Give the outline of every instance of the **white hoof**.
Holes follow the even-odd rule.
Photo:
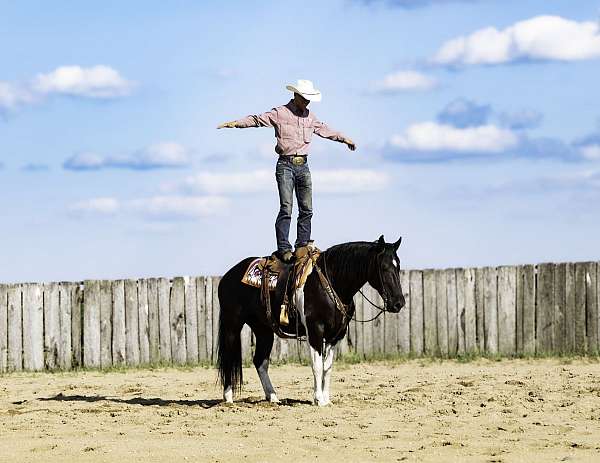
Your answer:
[[[321,407],[327,406],[331,404],[331,402],[323,399],[319,400],[318,399],[314,399],[313,402],[314,405]]]
[[[271,393],[269,398],[267,399],[272,403],[278,403],[280,402],[276,394],[275,393]]]
[[[224,392],[223,397],[225,402],[228,403],[232,404],[233,402],[233,393],[231,388],[229,386]]]

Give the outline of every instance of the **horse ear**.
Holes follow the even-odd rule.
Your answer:
[[[385,244],[384,235],[381,235],[378,240],[377,242],[379,246],[384,246]]]
[[[402,239],[402,237],[400,237],[397,242],[394,243],[394,248],[396,251],[399,247],[401,243]]]

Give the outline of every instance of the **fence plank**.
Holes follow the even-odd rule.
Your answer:
[[[436,291],[436,275],[434,270],[423,270],[423,300],[424,344],[424,349],[426,354],[431,355],[436,355],[439,351],[437,337],[437,314]]]
[[[34,371],[38,371],[44,369],[44,349],[43,326],[43,296],[42,285],[35,283],[27,283],[22,286],[23,296],[22,310],[23,316],[23,366],[25,370]]]
[[[252,358],[252,341],[251,343],[252,333],[250,328],[246,323],[241,330],[241,338],[242,360],[245,362],[250,362]]]
[[[575,341],[574,350],[578,353],[585,353],[586,349],[586,288],[587,284],[586,279],[586,263],[575,263],[575,311],[574,315],[575,329]]]
[[[441,355],[445,357],[448,356],[449,351],[448,328],[448,313],[447,290],[447,278],[444,270],[435,270],[436,286],[436,306],[437,328],[438,348]]]
[[[66,282],[61,282],[59,285],[59,302],[60,306],[59,311],[59,322],[60,326],[59,345],[58,367],[63,370],[67,370],[71,369],[72,363],[72,341],[71,334],[72,330],[71,326],[72,320],[72,298],[71,294],[74,290],[75,284]]]
[[[565,339],[565,350],[569,353],[576,353],[575,344],[576,294],[575,281],[575,264],[571,263],[567,263],[565,269],[565,276],[566,280],[565,285],[565,330],[566,334]]]
[[[535,354],[536,344],[536,302],[537,298],[536,277],[536,268],[532,265],[526,265],[522,267],[523,283],[523,343],[523,353],[527,355],[531,355]]]
[[[597,278],[596,262],[589,262],[585,264],[586,274],[586,327],[587,349],[587,353],[594,355],[598,353],[598,310],[597,287]]]
[[[176,364],[186,364],[186,351],[184,301],[185,282],[183,277],[177,277],[173,279],[171,291],[170,306],[171,328],[171,349],[173,362]]]
[[[218,296],[218,288],[221,278],[215,276],[211,277],[212,283],[212,340],[213,346],[212,350],[213,352],[212,361],[216,362],[217,351],[218,327],[220,310],[220,306]]]
[[[149,350],[149,360],[151,364],[157,364],[160,360],[160,346],[159,323],[158,285],[158,280],[155,278],[148,278],[147,283],[148,309],[148,328]]]
[[[464,290],[464,318],[465,352],[475,352],[477,349],[477,341],[476,288],[476,273],[474,268],[468,268],[464,270],[463,276]]]
[[[99,299],[100,305],[100,365],[103,369],[112,366],[112,282],[109,280],[101,280],[100,285]]]
[[[43,309],[44,315],[43,319],[44,325],[44,364],[46,369],[53,370],[59,366],[60,325],[60,300],[59,287],[57,283],[48,283],[43,286]]]
[[[127,361],[127,356],[126,352],[127,348],[126,312],[125,305],[125,284],[124,280],[112,281],[112,297],[113,301],[112,320],[112,359],[113,365],[124,365]]]
[[[374,329],[373,322],[369,322],[367,323],[363,323],[363,339],[364,353],[365,357],[371,356],[374,351]],[[371,304],[367,301],[363,299],[363,320],[371,320],[376,314]],[[371,287],[369,284],[365,284],[362,289],[363,293],[372,300]]]
[[[554,271],[554,286],[553,284],[554,296],[553,298],[554,306],[553,341],[554,339],[553,352],[558,354],[566,352],[566,345],[565,347],[566,338],[566,264],[556,264]]]
[[[8,285],[0,284],[0,374],[8,370]]]
[[[457,311],[457,355],[464,355],[466,348],[466,335],[465,331],[466,327],[466,313],[465,315],[466,307],[465,295],[466,287],[466,270],[461,268],[456,269],[456,289]]]
[[[377,317],[371,324],[372,326],[372,354],[379,355],[384,352],[385,344],[385,327],[384,316]],[[373,287],[369,287],[368,298],[375,304],[379,306],[383,306],[383,300],[377,291]],[[371,308],[371,318],[375,316],[380,312],[374,305],[368,304]]]
[[[74,284],[71,291],[71,323],[72,363],[73,367],[77,368],[83,366],[83,300],[84,296],[83,291],[83,287],[79,284]]]
[[[22,357],[23,353],[22,336],[22,293],[20,284],[12,284],[7,287],[8,335],[8,369],[11,371],[21,371],[23,367],[23,361]]]
[[[483,272],[484,276],[484,325],[485,351],[490,354],[496,354],[498,351],[498,319],[497,296],[497,269],[493,267],[486,267]]]
[[[86,280],[84,283],[83,306],[83,366],[87,368],[97,368],[101,366],[100,361],[100,350],[101,346],[100,335],[100,281],[96,280]]]
[[[71,334],[71,305],[72,301],[71,292],[74,291],[75,284],[68,282],[60,282],[58,285],[58,298],[59,302],[58,319],[60,330],[58,348],[58,367],[62,370],[70,370],[72,361]]]
[[[516,316],[516,289],[516,285],[517,274],[516,267],[503,266],[498,268],[498,349],[500,354],[507,355],[515,355],[517,351],[516,340],[517,335]]]
[[[364,337],[364,323],[358,323],[357,321],[355,328],[355,351],[361,358],[365,358]],[[354,296],[355,310],[356,316],[354,317],[358,320],[365,320],[364,315],[364,298],[359,293]],[[364,290],[364,286],[360,289]]]
[[[140,360],[140,364],[148,364],[150,361],[150,351],[149,328],[149,317],[148,294],[148,283],[146,279],[140,279],[137,281],[138,289],[138,320],[139,338]]]
[[[597,262],[596,265],[597,278],[596,295],[596,305],[598,309],[597,312],[597,319],[596,324],[598,329],[597,330],[598,348],[600,351],[600,262]]]
[[[421,271],[417,270],[411,270],[409,274],[410,288],[410,350],[413,355],[421,355],[424,350],[424,307],[423,284],[423,275]]]
[[[477,346],[480,352],[485,352],[486,349],[485,344],[485,319],[484,314],[485,308],[484,300],[485,302],[485,287],[484,268],[477,268],[475,271],[475,285],[476,307],[476,330]]]
[[[198,346],[198,318],[196,278],[185,277],[185,320],[186,352],[186,361],[190,364],[197,364],[199,351]]]
[[[448,354],[455,357],[458,351],[459,323],[457,289],[457,284],[456,269],[448,269],[445,271],[446,275],[447,299],[448,329]]]
[[[404,355],[408,355],[410,352],[410,309],[411,305],[410,294],[410,282],[409,278],[410,274],[409,271],[403,271],[400,272],[400,281],[405,300],[405,305],[401,310],[397,317],[397,333],[398,339],[397,343],[399,352]]]
[[[139,332],[138,292],[137,281],[133,279],[124,280],[125,300],[125,315],[126,335],[125,339],[126,345],[126,363],[130,366],[136,366],[140,364]]]
[[[157,282],[158,286],[158,305],[159,327],[159,343],[160,357],[161,361],[170,363],[172,358],[171,349],[170,308],[170,287],[169,280],[165,278],[159,278]]]
[[[216,347],[213,342],[213,277],[206,277],[205,281],[206,305],[205,332],[206,334],[207,358],[209,362],[213,363],[213,353],[216,359],[216,352],[217,351],[213,352],[213,347],[217,348]]]
[[[548,263],[538,265],[538,285],[536,319],[536,351],[538,354],[551,353],[553,348],[554,301],[554,291],[553,287],[554,281],[554,264]]]
[[[199,362],[205,362],[211,359],[208,355],[206,333],[206,325],[205,321],[207,316],[206,309],[206,284],[204,276],[196,278],[197,313],[198,355]]]

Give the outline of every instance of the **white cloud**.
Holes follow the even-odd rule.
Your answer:
[[[112,216],[118,213],[129,214],[135,214],[149,220],[167,220],[196,219],[209,216],[220,215],[228,210],[229,202],[227,198],[215,196],[175,196],[157,196],[128,200],[120,200],[116,198],[108,197],[93,198],[75,203],[69,207],[69,211],[72,216],[79,218],[93,216]]]
[[[390,179],[388,174],[379,171],[366,169],[341,169],[339,170],[316,170],[312,175],[313,181],[315,185],[314,190],[320,193],[352,193],[371,192],[383,190],[388,186]]]
[[[126,156],[104,156],[89,152],[79,153],[67,159],[63,164],[64,169],[79,171],[96,170],[106,168],[117,168],[137,170],[144,170],[164,168],[176,168],[188,166],[190,162],[188,151],[184,146],[177,143],[171,142],[164,142],[151,145]]]
[[[380,81],[374,84],[374,91],[381,93],[393,93],[405,91],[420,90],[429,90],[437,85],[437,81],[431,77],[416,71],[400,71],[387,75]]]
[[[69,211],[75,216],[94,215],[113,215],[118,212],[121,206],[119,201],[115,198],[109,197],[99,197],[75,203],[69,207]]]
[[[205,193],[213,195],[229,195],[268,192],[276,193],[277,189],[274,171],[264,169],[245,172],[204,172],[188,177],[178,184],[163,185],[163,191],[181,191],[189,193]],[[330,169],[328,170],[313,170],[311,174],[314,186],[314,190],[320,193],[349,193],[378,191],[385,188],[389,182],[389,178],[386,173],[367,169]]]
[[[23,105],[33,103],[35,100],[35,96],[26,89],[10,83],[0,81],[0,110],[13,110]]]
[[[498,153],[517,145],[519,139],[512,131],[500,128],[493,125],[485,125],[474,127],[457,128],[453,126],[431,122],[412,124],[407,128],[403,134],[393,136],[390,141],[392,147],[406,151],[451,151],[463,153]]]
[[[444,43],[433,58],[434,63],[446,65],[469,64],[497,64],[526,59],[571,61],[600,58],[600,27],[597,22],[587,21],[577,22],[557,16],[538,16],[517,23],[502,30],[491,27],[480,29],[467,36],[457,37]]]
[[[580,155],[587,160],[594,160],[592,161],[600,160],[600,145],[596,144],[587,145],[581,146],[579,148]]]
[[[184,191],[193,192],[204,192],[210,194],[229,194],[254,193],[275,190],[275,176],[273,171],[267,170],[255,170],[247,172],[228,172],[224,173],[214,172],[202,172],[186,178],[180,186]]]
[[[160,220],[195,219],[208,216],[221,215],[228,209],[229,203],[229,199],[218,196],[156,196],[154,197],[133,200],[128,203],[127,207],[134,211],[139,213],[148,219]]]
[[[125,79],[114,69],[107,66],[99,65],[88,68],[84,68],[76,66],[62,66],[47,74],[39,74],[35,79],[32,86],[35,91],[44,94],[58,94],[96,98],[114,98],[129,95],[134,86],[134,83]]]

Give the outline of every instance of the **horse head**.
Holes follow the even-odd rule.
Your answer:
[[[384,302],[384,306],[387,311],[395,313],[399,312],[405,304],[405,300],[400,281],[400,261],[397,255],[397,251],[402,240],[401,236],[395,243],[386,243],[382,234],[375,244],[375,256],[372,260],[372,265],[370,265],[368,277],[368,283],[379,292]]]

